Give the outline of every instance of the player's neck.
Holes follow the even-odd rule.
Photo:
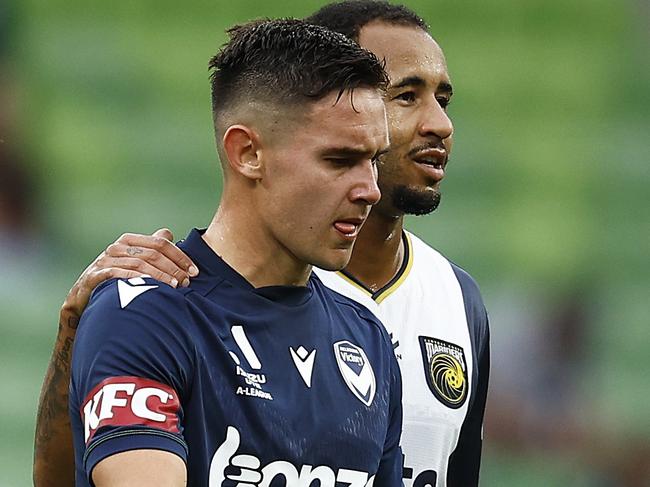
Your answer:
[[[375,291],[383,287],[395,276],[402,264],[404,253],[402,240],[403,216],[393,217],[387,217],[373,210],[361,230],[355,244],[351,259],[344,271],[353,276],[369,289]]]
[[[267,235],[261,225],[247,217],[245,213],[226,210],[221,204],[203,237],[212,250],[256,288],[267,286],[305,286],[308,280],[311,272],[311,266],[299,261]]]

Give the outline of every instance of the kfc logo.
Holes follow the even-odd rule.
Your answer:
[[[84,424],[86,444],[91,440],[98,428],[105,426],[148,426],[176,433],[179,433],[178,420],[178,413],[180,409],[180,403],[177,395],[171,387],[155,381],[134,377],[112,377],[104,380],[89,393],[82,407],[82,417]]]

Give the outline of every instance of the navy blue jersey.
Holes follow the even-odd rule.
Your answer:
[[[401,486],[401,452],[398,445],[401,427],[401,386],[399,370],[388,335],[372,313],[355,302],[327,288],[313,275],[306,287],[266,287],[256,289],[214,253],[195,229],[180,246],[200,268],[200,274],[187,289],[175,289],[152,279],[111,280],[96,289],[80,323],[74,347],[70,401],[77,470],[77,485],[89,485],[93,466],[111,454],[134,449],[158,449],[178,454],[187,463],[188,485],[231,486]]]

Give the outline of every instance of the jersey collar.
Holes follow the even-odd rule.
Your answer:
[[[212,250],[202,237],[205,230],[194,228],[186,238],[178,243],[179,248],[189,255],[200,270],[199,276],[192,279],[192,286],[198,291],[210,291],[219,280],[224,280],[235,286],[252,292],[275,302],[293,306],[305,303],[313,295],[311,280],[307,286],[268,286],[256,288]]]
[[[378,305],[391,294],[396,291],[406,278],[410,272],[413,261],[413,254],[412,243],[407,233],[403,231],[402,237],[404,248],[404,254],[402,262],[397,272],[388,283],[376,291],[369,288],[354,276],[344,270],[339,271],[338,275],[351,284],[367,293]]]

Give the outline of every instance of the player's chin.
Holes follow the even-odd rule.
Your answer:
[[[319,256],[317,261],[312,262],[315,266],[328,271],[337,271],[346,267],[351,257],[352,251],[352,244],[344,248],[336,248],[328,249],[328,251]]]

